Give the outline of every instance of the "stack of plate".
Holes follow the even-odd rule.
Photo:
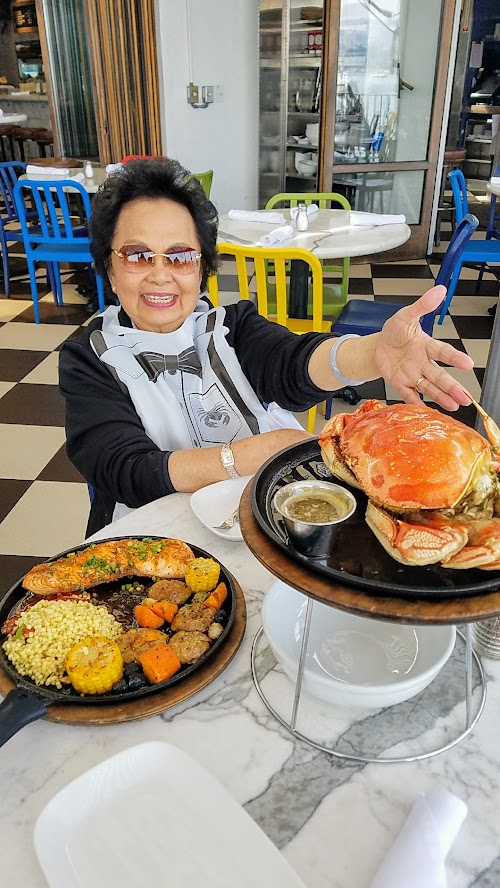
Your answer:
[[[319,123],[306,124],[306,132],[305,134],[309,141],[312,147],[317,147],[319,142]]]
[[[473,645],[476,651],[486,658],[496,659],[500,659],[500,617],[494,617],[494,618],[473,623],[472,630]]]

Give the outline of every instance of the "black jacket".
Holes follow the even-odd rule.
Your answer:
[[[89,342],[90,332],[102,328],[102,318],[98,317],[89,325],[81,338],[68,340],[62,347],[60,355],[59,385],[66,402],[66,445],[68,457],[93,489],[93,498],[87,531],[89,535],[112,521],[115,504],[121,502],[134,509],[175,491],[170,480],[168,469],[169,452],[161,451],[147,435],[130,398],[122,389],[106,365],[97,358]],[[227,339],[255,393],[264,404],[275,401],[284,408],[293,411],[303,411],[324,399],[326,393],[314,385],[307,374],[308,357],[325,335],[316,333],[297,335],[259,315],[253,303],[246,299],[226,307],[225,325],[229,328]],[[129,317],[121,309],[119,319],[121,326],[132,326]]]

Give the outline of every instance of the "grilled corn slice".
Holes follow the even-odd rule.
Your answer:
[[[89,695],[96,694],[103,694],[109,691],[115,683],[123,677],[123,659],[119,648],[116,642],[105,637],[93,636],[84,639],[73,646],[67,655],[65,663],[67,672],[73,687],[80,693]]]
[[[192,560],[185,570],[185,581],[188,588],[195,592],[208,592],[215,588],[218,582],[220,573],[220,566],[214,559],[199,557]]]

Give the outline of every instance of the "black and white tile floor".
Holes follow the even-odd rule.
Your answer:
[[[29,286],[22,257],[12,261],[12,295],[9,300],[0,294],[0,595],[36,562],[83,541],[89,506],[87,488],[84,480],[66,458],[64,442],[64,403],[57,386],[58,356],[61,345],[89,322],[87,301],[76,290],[78,275],[65,275],[64,306],[55,306],[41,274],[39,289],[42,324],[35,325]],[[474,371],[451,371],[469,390],[473,396],[479,398],[493,325],[493,317],[488,311],[498,301],[500,266],[487,272],[479,295],[475,295],[476,268],[464,268],[448,316],[442,326],[435,325],[435,336],[446,340],[471,355],[475,363]],[[410,262],[351,265],[350,296],[409,303],[432,286],[448,236],[443,227],[441,246],[430,258]],[[398,400],[395,392],[385,392],[383,382],[374,382],[358,388],[363,397],[377,397]],[[236,287],[234,269],[226,261],[221,270],[222,286],[229,300]],[[462,420],[472,425],[475,420],[473,409],[465,408],[458,414]],[[342,400],[335,400],[334,410],[351,409]],[[318,414],[317,429],[325,421]],[[475,237],[484,237],[484,232],[477,232]]]

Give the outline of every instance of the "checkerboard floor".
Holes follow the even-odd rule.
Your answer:
[[[90,319],[87,301],[75,289],[85,278],[81,273],[64,275],[64,306],[55,306],[41,271],[39,279],[41,325],[35,325],[25,265],[20,255],[11,262],[12,295],[9,300],[0,294],[0,596],[36,562],[83,541],[89,508],[86,483],[65,455],[64,404],[57,385],[58,354],[63,341],[77,334]],[[488,310],[496,304],[499,291],[500,268],[492,267],[485,275],[480,295],[475,295],[476,268],[464,268],[448,316],[442,326],[435,325],[435,335],[471,355],[476,364],[472,372],[450,371],[479,400],[494,319]],[[349,296],[408,304],[432,286],[449,235],[443,226],[440,247],[427,259],[401,263],[352,264],[350,278]],[[221,287],[225,292],[225,301],[236,299],[237,281],[234,268],[226,261],[221,270]],[[363,398],[376,397],[391,401],[399,399],[378,380],[357,388]],[[457,415],[464,422],[474,425],[474,408],[463,408]],[[337,399],[334,403],[334,411],[354,409]],[[317,429],[325,422],[318,410]],[[476,232],[475,237],[484,237],[484,232]]]

